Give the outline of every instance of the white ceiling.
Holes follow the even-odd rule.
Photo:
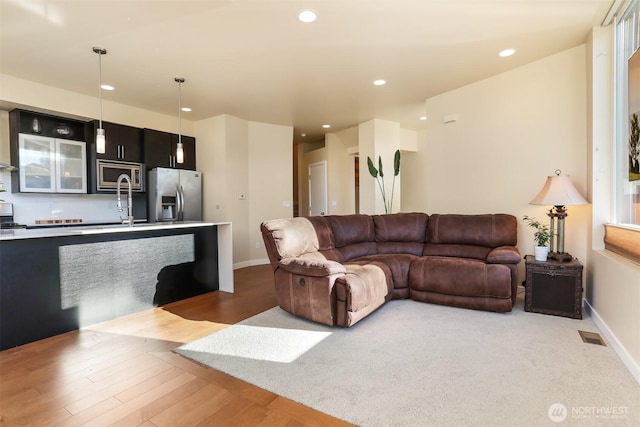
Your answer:
[[[320,125],[330,124],[335,132],[374,118],[399,121],[403,127],[417,129],[427,98],[584,43],[592,27],[601,24],[613,0],[163,0],[0,0],[0,73],[92,96],[98,96],[98,57],[91,48],[98,45],[109,51],[102,59],[103,82],[117,87],[115,91],[103,93],[104,99],[170,115],[177,115],[177,77],[184,77],[182,104],[194,110],[181,116],[192,121],[227,113],[248,120],[294,126],[296,137],[306,132],[308,141],[326,132]],[[297,20],[297,12],[308,7],[319,12],[317,22],[305,25]],[[518,51],[510,58],[499,58],[497,52],[510,47]],[[378,88],[371,83],[380,78],[389,82]]]

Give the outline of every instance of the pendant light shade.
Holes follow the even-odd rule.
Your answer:
[[[101,63],[101,56],[107,54],[107,50],[103,48],[97,47],[93,47],[93,52],[98,53],[99,61],[99,94],[100,112],[99,127],[96,131],[96,152],[101,154],[106,152],[106,138],[104,129],[102,127],[102,86]]]
[[[100,126],[100,128],[96,130],[96,152],[99,153],[105,153],[106,149],[106,144],[105,131]]]
[[[178,84],[178,95],[179,103],[178,101],[179,124],[178,141],[176,149],[176,161],[180,164],[184,163],[184,151],[182,142],[181,127],[181,113],[182,109],[181,104],[181,84],[185,82],[184,78],[177,77],[174,79]]]

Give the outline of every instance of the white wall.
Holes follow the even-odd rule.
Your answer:
[[[203,217],[204,221],[221,222],[226,221],[229,216],[226,200],[227,196],[227,175],[225,158],[226,154],[226,116],[222,115],[195,122],[195,133],[200,137],[196,139],[197,161],[196,168],[203,173]]]
[[[233,228],[233,261],[236,268],[259,263],[266,263],[267,259],[259,228],[261,222],[265,220],[292,216],[293,170],[292,148],[293,128],[249,121],[228,115],[224,115],[196,122],[195,126],[198,168],[204,174],[204,221],[231,221]]]
[[[98,98],[43,85],[4,74],[0,74],[0,101],[26,109],[35,108],[39,111],[48,112],[59,115],[64,115],[81,119],[99,119],[99,102]],[[168,132],[177,133],[178,129],[178,117],[166,115],[109,101],[109,92],[105,91],[103,95],[103,120],[143,128],[149,128]],[[193,135],[193,124],[183,113],[182,122],[182,132],[186,135]],[[170,86],[169,90],[174,91]]]
[[[259,226],[263,220],[292,217],[293,210],[293,127],[283,126],[254,122],[249,122],[249,193],[251,197],[249,201],[249,242],[250,248],[248,260],[252,262],[268,262]]]
[[[586,105],[585,46],[583,45],[516,69],[431,98],[426,100],[426,113],[429,118],[425,135],[421,131],[417,137],[418,151],[404,156],[402,211],[423,211],[429,213],[509,213],[521,218],[525,213],[546,223],[548,206],[529,206],[529,201],[537,194],[548,176],[558,169],[569,175],[580,192],[586,196]],[[586,260],[586,227],[590,206],[571,206],[566,221],[565,250],[582,260]],[[533,231],[520,220],[518,247],[524,255],[533,252]],[[455,113],[458,117],[456,122],[444,123],[443,116]]]

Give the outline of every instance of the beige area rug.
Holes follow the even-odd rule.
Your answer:
[[[611,425],[640,426],[640,387],[610,347],[584,343],[577,330],[600,332],[590,319],[577,320],[524,312],[521,300],[512,313],[502,314],[454,308],[403,300],[390,302],[350,329],[323,326],[294,317],[279,308],[275,308],[177,349],[179,354],[300,403],[360,426],[592,426]]]

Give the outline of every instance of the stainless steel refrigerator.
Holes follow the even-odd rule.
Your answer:
[[[197,171],[166,168],[155,168],[149,171],[147,191],[148,197],[148,222],[171,221],[202,221],[202,173]]]

